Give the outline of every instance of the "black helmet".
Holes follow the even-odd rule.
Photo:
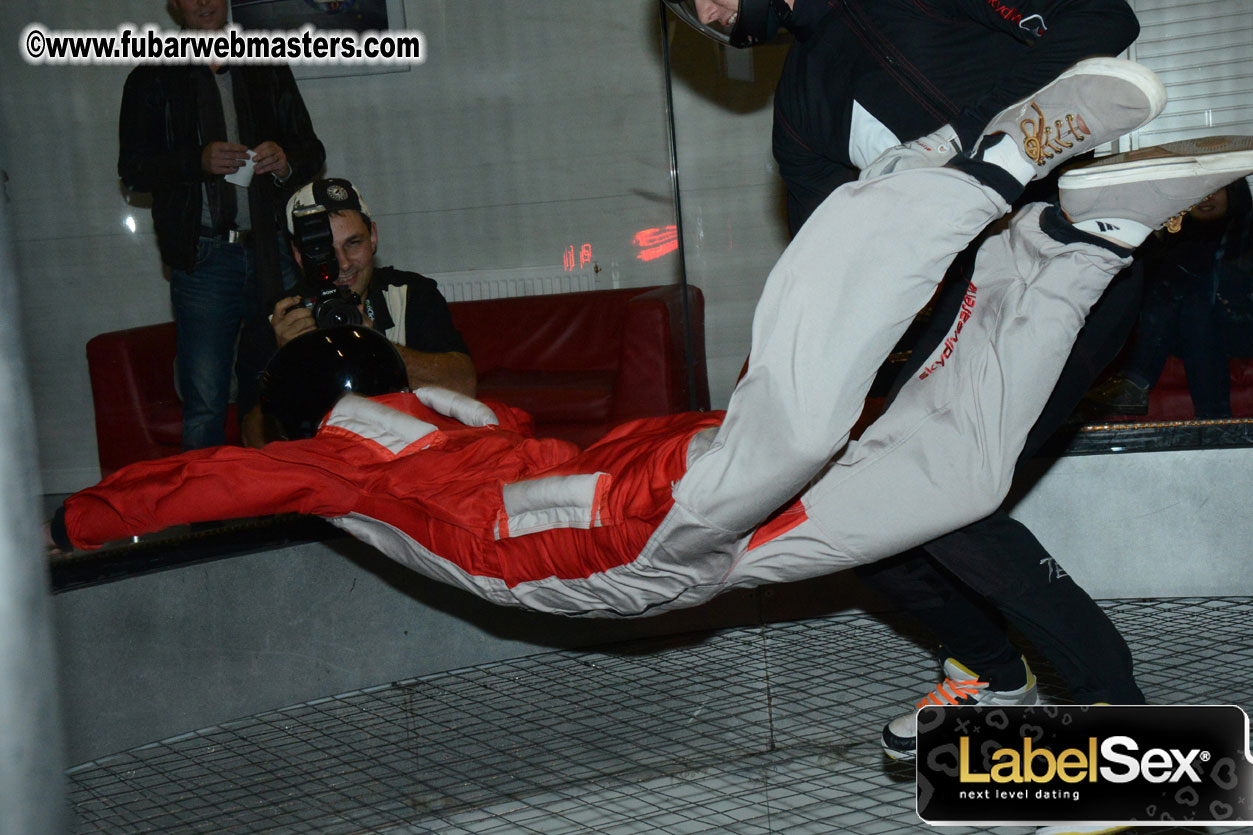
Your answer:
[[[364,326],[348,325],[316,330],[303,334],[286,344],[271,358],[262,377],[260,401],[263,413],[276,422],[283,438],[291,440],[312,437],[325,416],[345,393],[352,392],[366,397],[408,390],[407,375],[403,361],[394,345],[380,333]]]
[[[770,41],[776,36],[780,27],[786,25],[792,13],[791,7],[783,0],[738,0],[738,10],[729,29],[700,22],[694,0],[662,0],[666,5],[681,19],[703,34],[723,44],[738,48],[751,47]]]

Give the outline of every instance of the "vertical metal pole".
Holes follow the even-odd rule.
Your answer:
[[[678,168],[670,54],[668,31],[669,22],[665,4],[658,2],[660,21],[661,50],[663,58],[667,121],[669,137],[670,172],[676,221],[677,251],[679,262],[679,281],[681,292],[681,307],[685,352],[685,367],[687,378],[688,408],[693,411],[698,409],[694,362],[695,358],[688,295],[688,285],[686,273],[685,242]]]
[[[48,576],[41,537],[40,478],[36,465],[34,424],[17,306],[18,288],[7,203],[0,193],[0,344],[0,634],[0,832],[28,835],[59,835],[67,830],[63,770],[63,752],[58,695],[56,688]]]

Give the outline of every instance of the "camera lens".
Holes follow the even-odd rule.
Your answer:
[[[320,301],[315,310],[315,320],[319,328],[327,328],[342,325],[358,325],[363,323],[363,318],[356,305],[342,298],[328,298]]]

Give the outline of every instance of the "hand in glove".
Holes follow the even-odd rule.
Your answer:
[[[888,148],[860,172],[859,179],[864,180],[897,171],[915,168],[942,166],[961,151],[955,130],[949,125],[945,125],[937,131],[909,142]]]

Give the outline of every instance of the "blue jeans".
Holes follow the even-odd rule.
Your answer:
[[[1137,332],[1124,371],[1126,377],[1142,387],[1156,384],[1169,355],[1179,356],[1184,364],[1188,386],[1198,419],[1231,417],[1229,358],[1249,356],[1253,345],[1253,312],[1248,305],[1250,278],[1236,267],[1226,264],[1217,264],[1217,277],[1191,275],[1181,270],[1167,272],[1149,285],[1139,319]]]
[[[252,247],[201,237],[192,271],[171,270],[171,299],[177,330],[177,372],[183,403],[182,439],[184,451],[224,444],[226,439],[225,419],[231,392],[232,367],[239,382],[238,405],[241,417],[259,401],[259,378],[273,350],[273,335],[259,300]],[[279,245],[285,287],[295,282],[295,267],[285,244]]]

